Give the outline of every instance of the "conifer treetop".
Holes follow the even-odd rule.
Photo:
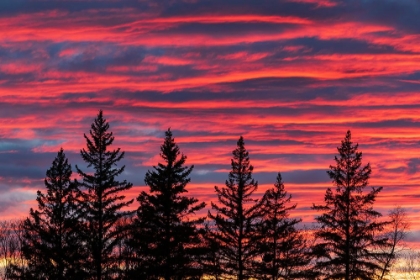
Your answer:
[[[72,174],[71,166],[68,164],[68,160],[65,156],[63,148],[60,149],[50,168],[47,170],[46,175],[44,182],[47,189],[48,195],[52,196],[55,192],[55,189],[62,190],[64,186],[70,182],[70,178]],[[40,191],[37,192],[40,193]]]
[[[164,143],[160,146],[160,155],[164,162],[165,163],[158,163],[158,165],[153,167],[154,171],[147,171],[145,178],[145,182],[150,188],[150,192],[166,192],[161,188],[166,188],[168,187],[173,188],[173,193],[183,193],[188,191],[184,188],[191,180],[189,176],[195,165],[188,166],[184,166],[187,158],[185,155],[180,153],[179,148],[172,135],[172,131],[169,128],[165,133]],[[166,178],[168,184],[162,184],[161,179]]]
[[[100,110],[97,116],[92,124],[89,132],[90,136],[89,138],[85,133],[84,136],[87,146],[87,151],[84,147],[81,151],[81,154],[84,161],[88,163],[88,167],[92,166],[96,169],[100,168],[100,165],[105,158],[109,158],[107,164],[114,165],[124,157],[125,152],[120,152],[120,147],[112,151],[108,150],[108,146],[112,145],[114,141],[114,137],[111,131],[108,132],[109,128],[109,124],[103,116],[103,112],[104,111]],[[122,171],[124,168],[122,166]]]
[[[275,211],[268,211],[267,214],[269,216],[279,216],[283,218],[288,218],[290,210],[294,210],[298,204],[287,205],[291,202],[292,195],[287,193],[285,189],[280,171],[277,175],[276,180],[274,187],[266,191],[264,195],[264,205],[270,209],[275,209]]]
[[[241,135],[237,143],[237,148],[232,152],[233,156],[231,163],[232,169],[229,173],[229,178],[226,184],[230,185],[234,182],[243,183],[247,192],[248,189],[252,192],[257,188],[258,184],[252,177],[253,167],[250,163],[249,152],[245,148],[244,138]]]
[[[160,156],[171,166],[176,160],[180,153],[178,145],[176,144],[172,134],[172,132],[169,127],[168,129],[165,133],[165,137],[163,145],[160,148],[161,151]],[[182,155],[181,157],[185,162],[186,156]]]
[[[333,181],[333,184],[337,187],[337,191],[342,191],[342,188],[351,188],[352,190],[356,190],[360,192],[362,189],[368,185],[368,180],[371,174],[371,168],[369,163],[361,169],[362,161],[362,152],[358,152],[358,143],[354,144],[351,140],[351,134],[350,130],[348,130],[345,137],[341,142],[341,146],[336,148],[339,154],[339,158],[336,155],[334,159],[336,163],[336,166],[330,165],[330,170],[327,171],[328,174]]]

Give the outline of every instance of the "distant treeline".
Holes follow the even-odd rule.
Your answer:
[[[199,215],[207,204],[186,194],[193,166],[186,166],[186,156],[180,152],[169,128],[166,132],[160,151],[161,161],[146,173],[144,181],[150,190],[140,192],[135,203],[137,210],[128,212],[133,201],[125,199],[124,192],[133,187],[129,181],[118,179],[124,173],[124,166],[118,165],[125,153],[119,149],[110,149],[115,137],[100,110],[85,138],[87,146],[80,151],[87,168],[75,167],[79,180],[72,180],[72,168],[61,148],[45,176],[46,192],[37,191],[37,209],[30,209],[29,216],[20,223],[4,223],[0,225],[0,249],[5,265],[3,279],[78,279],[163,279],[167,280],[202,279],[385,279],[395,260],[396,248],[404,237],[407,226],[403,210],[397,207],[389,217],[384,217],[372,207],[382,188],[367,187],[372,167],[362,164],[362,153],[358,151],[358,144],[353,144],[349,130],[337,149],[338,154],[327,172],[334,186],[326,190],[323,204],[313,204],[312,208],[317,215],[315,219],[318,226],[308,229],[300,225],[301,219],[289,216],[296,207],[286,190],[280,173],[273,180],[274,185],[259,198],[255,192],[258,186],[252,175],[253,170],[243,137],[240,137],[234,150],[229,174],[224,186],[215,186],[217,201],[213,202],[206,218]]]

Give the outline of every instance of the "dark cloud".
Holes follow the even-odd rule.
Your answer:
[[[76,51],[75,54],[69,56],[58,60],[57,65],[57,69],[65,71],[77,71],[100,72],[105,72],[108,66],[118,66],[122,65],[127,66],[139,65],[144,58],[144,51],[140,48],[128,48],[106,45],[101,48],[93,44],[86,44],[82,47],[79,47],[81,51]],[[74,48],[78,46],[70,46]],[[53,64],[57,62],[54,61]]]
[[[407,163],[407,173],[411,175],[417,173],[419,169],[420,165],[420,158],[411,158],[413,159],[409,159]]]
[[[420,32],[418,21],[418,15],[420,12],[420,7],[417,1],[412,0],[404,1],[385,0],[380,2],[380,6],[376,0],[366,0],[368,1],[354,2],[348,2],[347,7],[352,11],[351,15],[358,19],[368,22],[372,22],[380,24],[384,24],[395,27],[396,29],[411,33],[416,33]]]
[[[170,5],[162,5],[166,9],[162,12],[162,16],[188,15],[192,12],[195,14],[206,14],[210,13],[217,14],[223,13],[238,14],[252,14],[275,15],[296,16],[300,16],[304,18],[321,19],[338,18],[339,11],[343,9],[339,4],[335,7],[319,7],[315,4],[286,1],[267,0],[262,3],[251,0],[247,0],[243,1],[239,0],[232,0],[227,2],[222,0],[206,0],[204,1],[191,2],[187,3],[180,1],[172,1]]]
[[[314,183],[312,184],[321,183],[326,183],[330,181],[330,180],[326,172],[326,169],[318,169],[316,170],[298,170],[286,172],[282,172],[282,176],[285,183],[286,182],[300,184],[309,184]]]
[[[212,36],[216,38],[222,38],[224,37],[229,38],[233,36],[244,36],[250,34],[258,34],[259,36],[267,34],[275,34],[286,30],[291,28],[291,23],[251,23],[253,24],[242,23],[185,23],[169,29],[161,30],[151,34],[185,34],[193,36],[207,34]]]
[[[6,1],[0,3],[0,14],[7,15],[19,14],[23,12],[30,13],[43,12],[53,10],[62,10],[72,12],[79,12],[93,9],[97,9],[128,8],[146,8],[151,5],[146,1],[126,0],[122,1],[104,0],[82,1],[75,0],[73,1],[62,1],[54,0],[50,1],[40,0],[17,0],[15,1]]]
[[[387,120],[375,122],[360,122],[353,124],[354,127],[373,128],[418,128],[420,123],[413,119],[396,119],[394,120]],[[395,105],[392,107],[407,107],[405,106],[395,106]],[[412,106],[418,106],[414,105],[409,105],[410,107]]]

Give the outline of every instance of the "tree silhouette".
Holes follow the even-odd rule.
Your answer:
[[[23,220],[6,220],[4,221],[0,221],[0,257],[3,261],[3,266],[0,275],[0,279],[11,279],[12,272],[22,271],[24,266],[25,261],[23,260],[22,247],[22,235]]]
[[[83,159],[88,165],[92,172],[84,172],[76,166],[77,171],[83,180],[80,184],[86,191],[83,194],[83,204],[85,213],[84,217],[86,226],[84,233],[89,255],[85,268],[94,278],[98,280],[110,278],[113,273],[118,270],[114,249],[120,241],[122,228],[116,226],[118,221],[131,213],[121,210],[132,203],[132,201],[125,201],[125,196],[120,193],[130,189],[133,185],[125,180],[119,183],[115,178],[123,173],[125,166],[117,168],[117,163],[124,158],[124,152],[120,152],[120,148],[113,150],[108,149],[114,143],[114,137],[112,132],[108,132],[109,126],[101,110],[92,124],[89,137],[84,134],[87,144],[87,149],[81,149],[81,155]]]
[[[212,203],[212,209],[216,211],[216,215],[209,211],[208,217],[214,222],[215,230],[211,232],[212,237],[220,246],[220,261],[223,265],[223,269],[226,275],[235,275],[238,280],[242,280],[252,276],[252,263],[257,254],[257,249],[255,245],[260,237],[256,233],[258,224],[263,217],[263,213],[262,209],[263,201],[251,197],[257,189],[258,184],[252,177],[253,166],[250,164],[249,155],[245,147],[242,135],[237,143],[237,147],[233,152],[233,158],[231,162],[232,169],[226,182],[226,187],[221,188],[214,186],[218,197],[218,204]]]
[[[377,260],[382,264],[382,268],[377,275],[379,275],[378,280],[386,279],[387,274],[388,274],[391,267],[394,266],[397,261],[396,256],[400,254],[402,251],[407,249],[404,245],[404,239],[406,238],[410,223],[408,219],[406,210],[399,206],[398,206],[389,212],[389,223],[387,226],[385,236],[388,238],[389,242],[385,247],[377,248],[383,252],[385,257],[383,259]]]
[[[215,229],[210,228],[209,224],[206,224],[202,237],[202,242],[204,245],[204,254],[201,256],[200,261],[204,271],[204,274],[208,277],[213,277],[210,279],[218,280],[223,279],[223,272],[221,260],[222,260],[221,255],[220,244],[217,240],[213,238],[213,233],[211,232]]]
[[[7,234],[11,234],[11,238],[10,242],[7,246],[6,250],[10,250],[11,255],[8,256],[11,257],[9,260],[10,261],[4,260],[6,266],[4,267],[5,271],[5,275],[4,279],[14,279],[18,280],[25,279],[31,279],[29,273],[27,273],[28,262],[25,258],[23,253],[24,239],[24,235],[25,233],[23,229],[24,220],[15,220],[9,222],[9,226]]]
[[[136,277],[143,275],[149,279],[163,278],[167,280],[172,279],[183,279],[187,277],[197,277],[202,274],[202,270],[198,265],[198,255],[202,252],[199,231],[203,224],[205,218],[195,218],[194,215],[205,207],[205,202],[199,203],[198,199],[185,196],[187,184],[191,181],[189,177],[193,167],[184,166],[187,157],[179,152],[179,148],[172,137],[172,133],[169,128],[166,132],[160,155],[164,162],[152,167],[153,171],[148,171],[145,177],[145,183],[149,188],[149,192],[142,191],[137,199],[140,205],[137,211],[137,217],[134,222],[134,231],[131,246],[137,249],[137,254],[139,258],[139,272],[135,273]]]
[[[78,207],[77,201],[80,194],[77,184],[71,181],[71,177],[72,173],[70,164],[65,156],[63,149],[61,149],[48,170],[44,181],[47,191],[46,195],[40,191],[37,192],[37,196],[38,210],[30,209],[30,216],[23,222],[23,239],[22,250],[23,256],[27,262],[27,267],[24,274],[24,279],[78,279],[85,277],[80,268],[80,262],[85,256],[83,250],[83,245],[80,239],[79,233],[80,229],[80,210]]]
[[[322,240],[315,246],[314,250],[318,258],[316,267],[325,275],[326,279],[360,279],[364,280],[373,279],[376,269],[380,271],[381,267],[376,260],[382,257],[382,253],[374,249],[386,245],[387,238],[380,237],[386,223],[377,220],[382,215],[373,209],[373,205],[378,194],[383,187],[373,188],[368,192],[364,189],[368,186],[368,182],[371,172],[370,164],[362,167],[362,153],[358,151],[358,144],[353,145],[350,131],[348,131],[338,150],[339,156],[335,158],[335,164],[327,172],[336,188],[335,192],[328,188],[325,195],[325,205],[313,205],[313,209],[324,213],[315,218],[321,226],[314,234]]]
[[[311,260],[304,235],[296,228],[297,224],[301,222],[301,219],[295,219],[289,218],[290,211],[296,209],[296,204],[290,205],[291,197],[285,190],[281,175],[282,174],[278,173],[274,187],[266,191],[263,199],[264,203],[262,207],[265,213],[259,232],[262,238],[258,243],[259,251],[261,258],[256,261],[256,268],[260,279],[269,279],[273,280],[284,279],[293,279],[310,278],[305,268]]]
[[[136,276],[134,277],[131,275],[133,270],[137,267],[136,264],[137,264],[135,250],[130,246],[128,244],[132,238],[131,226],[134,220],[134,215],[130,215],[119,220],[114,227],[118,228],[119,232],[118,238],[119,242],[118,242],[114,251],[117,257],[117,264],[120,269],[117,275],[119,280],[142,279]]]

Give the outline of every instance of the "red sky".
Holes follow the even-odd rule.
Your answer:
[[[410,240],[420,240],[420,139],[419,120],[420,98],[420,27],[418,20],[420,5],[414,1],[337,1],[333,0],[243,1],[210,0],[206,1],[33,1],[0,1],[0,212],[3,218],[24,217],[35,202],[36,190],[44,188],[43,179],[59,148],[63,147],[73,166],[86,167],[78,153],[85,143],[83,138],[99,109],[103,110],[116,137],[115,144],[126,152],[124,178],[136,184],[128,196],[135,197],[144,187],[144,173],[159,161],[158,152],[166,129],[170,127],[189,164],[195,164],[189,192],[208,202],[214,200],[213,185],[223,186],[229,172],[231,153],[240,135],[244,136],[261,192],[274,184],[277,171],[282,173],[286,188],[298,205],[295,215],[311,223],[316,213],[309,209],[312,203],[322,203],[326,187],[333,187],[326,173],[348,128],[363,154],[364,163],[370,162],[373,169],[370,186],[384,186],[375,206],[383,214],[399,204],[406,208],[412,221]]]

